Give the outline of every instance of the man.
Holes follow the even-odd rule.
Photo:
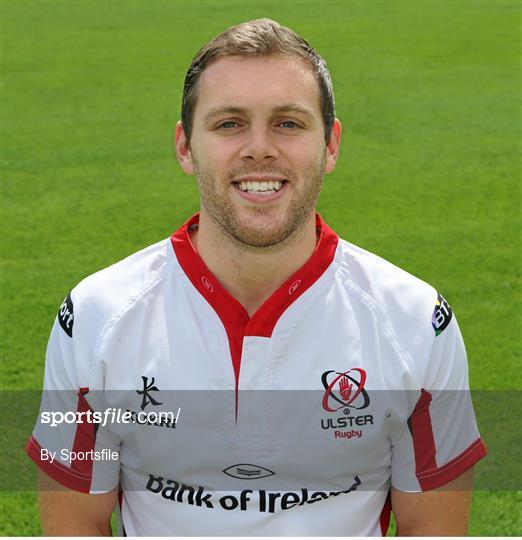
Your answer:
[[[381,259],[338,238],[314,210],[325,173],[335,170],[342,127],[335,117],[331,81],[324,61],[301,37],[271,20],[261,19],[230,28],[202,48],[193,61],[185,81],[181,121],[176,128],[176,154],[184,172],[197,177],[202,209],[170,237],[82,281],[63,302],[48,345],[44,388],[41,412],[87,413],[108,410],[128,412],[131,421],[59,423],[54,427],[38,423],[26,449],[42,470],[41,517],[45,534],[89,535],[110,534],[110,516],[116,504],[125,535],[334,535],[384,535],[392,508],[401,535],[465,535],[467,528],[473,464],[485,455],[468,394],[467,365],[461,336],[450,306],[433,288]],[[176,421],[136,421],[140,412],[177,409]],[[112,461],[101,456],[102,449],[115,456]]]

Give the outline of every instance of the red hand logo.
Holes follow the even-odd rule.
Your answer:
[[[350,397],[352,390],[353,385],[351,384],[346,376],[343,376],[339,382],[340,393],[341,397],[344,401],[348,401]]]

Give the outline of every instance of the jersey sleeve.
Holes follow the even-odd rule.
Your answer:
[[[427,364],[423,370],[421,388],[408,393],[408,414],[400,429],[396,429],[392,435],[392,485],[399,490],[408,492],[425,491],[441,487],[456,478],[486,455],[486,448],[479,434],[469,390],[467,357],[462,337],[456,320],[447,302],[439,294],[432,319],[433,343]]]
[[[86,493],[102,493],[112,490],[118,485],[119,473],[119,445],[114,439],[108,427],[93,413],[102,414],[96,405],[98,393],[89,388],[92,368],[89,356],[89,347],[74,323],[73,298],[69,294],[61,306],[52,329],[46,352],[43,392],[37,421],[33,431],[26,444],[26,453],[46,474],[67,488]]]

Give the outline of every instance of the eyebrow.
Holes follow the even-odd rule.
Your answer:
[[[205,121],[210,121],[213,117],[225,114],[242,114],[246,113],[246,109],[237,107],[233,107],[217,107],[210,110],[205,116]]]
[[[247,109],[239,107],[227,106],[223,107],[217,107],[210,110],[205,116],[204,120],[207,122],[211,121],[215,117],[224,114],[247,114]],[[284,104],[286,105],[279,106],[274,109],[274,113],[297,113],[307,117],[310,120],[314,120],[313,114],[306,108],[293,104]]]
[[[301,114],[307,117],[311,120],[313,120],[314,116],[310,110],[301,106],[293,104],[289,104],[277,107],[273,110],[277,113],[282,113],[291,112]]]

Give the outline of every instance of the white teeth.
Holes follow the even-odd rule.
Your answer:
[[[238,184],[240,189],[243,191],[259,193],[260,194],[270,194],[281,189],[282,185],[283,185],[281,181],[265,181],[261,182],[253,181],[243,181]]]

